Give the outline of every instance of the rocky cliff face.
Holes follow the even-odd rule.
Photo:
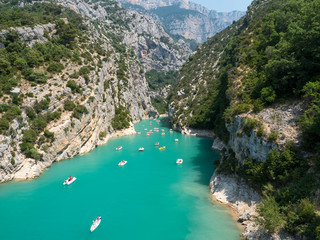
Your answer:
[[[232,22],[237,20],[244,15],[244,12],[236,11],[223,13],[208,9],[198,4],[189,1],[179,0],[171,0],[165,1],[159,0],[147,1],[125,0],[120,0],[123,2],[129,7],[139,6],[147,10],[146,13],[151,14],[157,21],[161,22],[166,29],[172,34],[180,35],[187,39],[192,39],[199,43],[206,41],[209,37],[229,26]]]
[[[301,133],[298,126],[298,120],[303,112],[303,104],[299,102],[282,104],[267,108],[256,114],[251,113],[243,114],[234,117],[233,123],[227,125],[227,128],[230,134],[230,138],[228,143],[229,147],[233,150],[238,160],[243,163],[244,159],[248,157],[261,161],[265,160],[270,150],[273,148],[283,149],[287,142],[292,142],[298,145],[301,141]],[[249,136],[243,132],[245,123],[248,118],[257,120],[261,125],[261,129],[263,129],[263,133],[257,133],[257,127],[254,127],[250,132]],[[273,142],[269,138],[272,132],[275,134],[276,138]]]
[[[252,90],[254,83],[261,81],[265,84],[269,84],[267,79],[262,80],[258,69],[252,67],[252,55],[243,61],[245,53],[236,51],[246,46],[253,46],[256,40],[254,34],[258,20],[271,9],[266,7],[273,1],[253,1],[245,17],[236,22],[201,45],[197,49],[182,68],[178,80],[178,85],[171,93],[171,98],[169,102],[169,115],[176,129],[182,131],[190,128],[213,129],[215,134],[213,148],[220,150],[230,157],[228,162],[223,156],[221,161],[225,160],[232,165],[228,170],[235,172],[233,164],[242,164],[248,158],[262,162],[266,160],[269,152],[273,148],[283,150],[288,142],[293,142],[298,148],[301,143],[301,130],[298,123],[300,117],[305,111],[303,100],[297,95],[295,100],[287,97],[279,103],[273,103],[277,101],[275,92],[272,99],[267,102],[262,102],[262,97],[249,98],[255,94]],[[261,198],[258,193],[248,186],[246,182],[238,176],[233,175],[229,176],[215,172],[211,180],[211,190],[216,198],[223,203],[230,204],[238,213],[239,221],[243,223],[246,227],[244,234],[244,239],[296,239],[281,231],[276,234],[269,234],[255,224],[254,218],[257,214],[255,210]],[[235,41],[246,37],[246,41],[236,44]],[[312,172],[313,167],[311,163],[309,171]],[[264,92],[256,89],[259,94]],[[252,75],[257,76],[253,81]],[[279,80],[275,76],[275,81]]]
[[[47,41],[49,40],[45,37],[45,33],[49,35],[46,35],[51,37],[55,32],[55,24],[50,23],[48,24],[41,25],[37,25],[33,28],[29,27],[23,27],[11,28],[11,30],[13,29],[18,32],[21,41],[25,42],[29,47],[31,47],[36,43],[42,43]],[[4,30],[0,31],[0,36],[4,37],[5,39],[7,36],[7,31],[9,30]],[[0,48],[5,46],[2,43],[2,47],[0,44]]]
[[[106,143],[109,138],[119,133],[113,129],[111,122],[115,115],[115,108],[121,104],[125,104],[131,116],[132,123],[146,117],[155,117],[157,113],[153,110],[147,90],[147,85],[144,76],[139,74],[140,68],[137,62],[129,64],[129,73],[128,82],[125,87],[119,78],[115,75],[117,65],[113,59],[117,59],[117,55],[111,55],[107,61],[103,62],[101,68],[97,67],[89,73],[90,82],[86,83],[84,78],[80,77],[76,82],[81,86],[83,90],[82,94],[72,93],[71,89],[65,87],[66,81],[64,77],[74,72],[78,67],[76,64],[68,64],[61,74],[56,75],[45,84],[40,86],[32,87],[26,82],[21,83],[21,94],[32,94],[33,98],[26,98],[22,106],[24,108],[31,106],[37,101],[39,102],[43,99],[45,95],[50,94],[50,105],[48,110],[63,109],[63,104],[65,100],[70,100],[84,106],[88,109],[88,113],[83,115],[80,119],[72,118],[72,112],[67,111],[62,113],[60,118],[47,126],[47,130],[54,133],[55,139],[48,147],[48,149],[39,151],[43,154],[43,158],[40,162],[30,158],[26,158],[18,147],[16,152],[10,142],[21,143],[22,139],[22,132],[29,127],[26,119],[26,115],[23,111],[23,119],[19,122],[15,120],[11,126],[17,134],[6,136],[1,135],[1,141],[0,154],[1,158],[0,181],[8,181],[16,178],[21,179],[32,178],[40,175],[43,169],[49,166],[54,162],[73,157],[78,154],[83,154],[89,152],[97,146]],[[133,134],[134,130],[132,128],[119,134]],[[100,137],[101,132],[106,133],[106,137]],[[105,88],[105,82],[109,82],[109,88]],[[14,157],[11,152],[15,152]],[[114,97],[119,95],[123,97]]]
[[[144,72],[153,69],[161,71],[174,70],[181,66],[190,51],[182,40],[176,44],[152,18],[131,10],[125,10],[120,8],[117,3],[105,4],[100,2],[92,4],[76,0],[59,0],[58,3],[64,7],[69,8],[86,17],[87,39],[77,43],[77,54],[78,58],[76,62],[69,59],[62,60],[63,70],[57,73],[50,74],[49,79],[44,84],[33,84],[22,78],[18,84],[17,94],[24,98],[21,104],[22,113],[20,119],[14,119],[10,125],[10,132],[0,136],[0,183],[14,179],[25,179],[39,176],[43,170],[48,167],[54,162],[73,157],[78,154],[83,154],[108,141],[110,137],[118,135],[135,134],[132,123],[148,117],[156,117],[157,113],[151,104]],[[49,102],[49,106],[38,114],[44,115],[48,113],[58,113],[59,117],[47,125],[46,130],[54,134],[54,138],[49,142],[40,142],[39,138],[44,136],[43,131],[38,138],[34,147],[42,156],[40,160],[25,157],[20,145],[23,141],[24,131],[31,127],[26,110],[45,99]],[[22,27],[11,29],[18,32],[19,38],[31,48],[36,43],[43,43],[56,34],[55,23],[31,27]],[[122,131],[116,131],[113,122],[121,108],[129,113],[122,112],[130,122],[131,127]],[[67,100],[87,109],[79,117],[74,117],[74,112],[65,110],[64,105]],[[83,66],[91,70],[85,75],[78,74]],[[68,84],[70,80],[74,81],[77,89],[82,91],[75,91]],[[0,33],[5,39],[7,30],[2,30]],[[42,71],[48,66],[41,66],[35,70]],[[1,99],[1,103],[6,103],[7,96]],[[91,46],[90,54],[86,47]],[[63,19],[66,23],[69,19]],[[102,50],[104,54],[100,55]]]
[[[176,70],[181,66],[192,52],[188,44],[187,44],[182,40],[176,42],[166,33],[161,25],[157,24],[153,18],[149,16],[133,10],[128,10],[120,8],[118,2],[112,2],[112,4],[105,6],[104,2],[87,3],[83,1],[71,0],[57,0],[61,5],[68,7],[77,12],[94,20],[98,20],[103,24],[103,28],[107,29],[108,33],[112,32],[115,35],[119,37],[122,43],[134,49],[135,52],[146,71],[155,70],[161,71]],[[116,9],[110,13],[110,8]],[[103,29],[99,29],[102,33],[106,30]],[[109,28],[110,25],[118,27]]]

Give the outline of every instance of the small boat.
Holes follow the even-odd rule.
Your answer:
[[[101,221],[101,217],[99,217],[95,220],[94,220],[92,225],[91,226],[90,231],[92,232],[99,226]]]
[[[165,146],[161,147],[160,146],[159,150],[162,150],[166,148]]]
[[[177,159],[176,163],[178,164],[182,164],[183,163],[183,159]]]
[[[148,134],[147,132],[146,136],[150,136],[149,132]]]
[[[175,139],[175,142],[178,142],[179,140],[180,139]]]
[[[76,177],[73,177],[66,179],[63,184],[64,185],[69,185],[73,183],[77,178]]]
[[[116,146],[116,150],[121,150],[122,148],[122,146],[118,146],[117,148]]]
[[[164,131],[164,129],[161,129],[161,131]]]
[[[146,131],[149,129],[144,129]]]
[[[145,149],[143,147],[139,147],[139,151],[143,151]]]
[[[141,132],[137,132],[137,134],[141,134]]]
[[[123,160],[119,162],[118,164],[119,166],[123,166],[128,162]]]
[[[157,142],[156,141],[155,146],[158,146],[159,144],[159,142]]]
[[[165,135],[164,131],[161,135]]]

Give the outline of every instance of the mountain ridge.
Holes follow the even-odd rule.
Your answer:
[[[214,10],[210,10],[200,5],[190,1],[174,0],[162,1],[160,0],[148,1],[120,0],[123,5],[129,8],[134,8],[136,9],[152,15],[157,21],[162,23],[165,28],[172,34],[177,34],[182,36],[187,39],[191,39],[195,40],[199,43],[203,42],[208,38],[212,36],[216,33],[222,30],[236,20],[238,20],[245,13],[240,11],[224,12],[218,12]]]

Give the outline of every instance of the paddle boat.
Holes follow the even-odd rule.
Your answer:
[[[183,163],[183,159],[177,159],[176,163],[178,164],[182,164]]]
[[[123,160],[119,162],[118,165],[119,166],[123,166],[128,162],[124,160]]]
[[[122,148],[122,146],[118,146],[117,148],[116,146],[116,150],[121,150]]]
[[[159,146],[159,142],[157,142],[156,141],[155,146]]]
[[[175,139],[175,142],[178,142],[179,140],[180,139]]]
[[[64,181],[63,185],[69,185],[73,183],[76,179],[75,177],[70,177]]]
[[[165,146],[161,147],[160,146],[159,150],[162,150],[166,148]]]
[[[90,231],[92,232],[99,226],[101,221],[101,217],[99,215],[96,220],[94,220],[92,225],[91,226]]]
[[[139,151],[143,151],[145,149],[143,147],[139,147]]]

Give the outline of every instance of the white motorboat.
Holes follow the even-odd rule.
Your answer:
[[[98,217],[93,223],[91,226],[90,231],[93,232],[100,224],[101,220],[102,219]]]
[[[128,162],[123,160],[119,162],[118,164],[119,166],[123,166]]]
[[[177,159],[176,163],[178,164],[182,164],[183,163],[183,159]]]
[[[74,182],[77,178],[76,177],[72,177],[69,181],[69,177],[68,179],[64,181],[63,185],[69,185]]]

